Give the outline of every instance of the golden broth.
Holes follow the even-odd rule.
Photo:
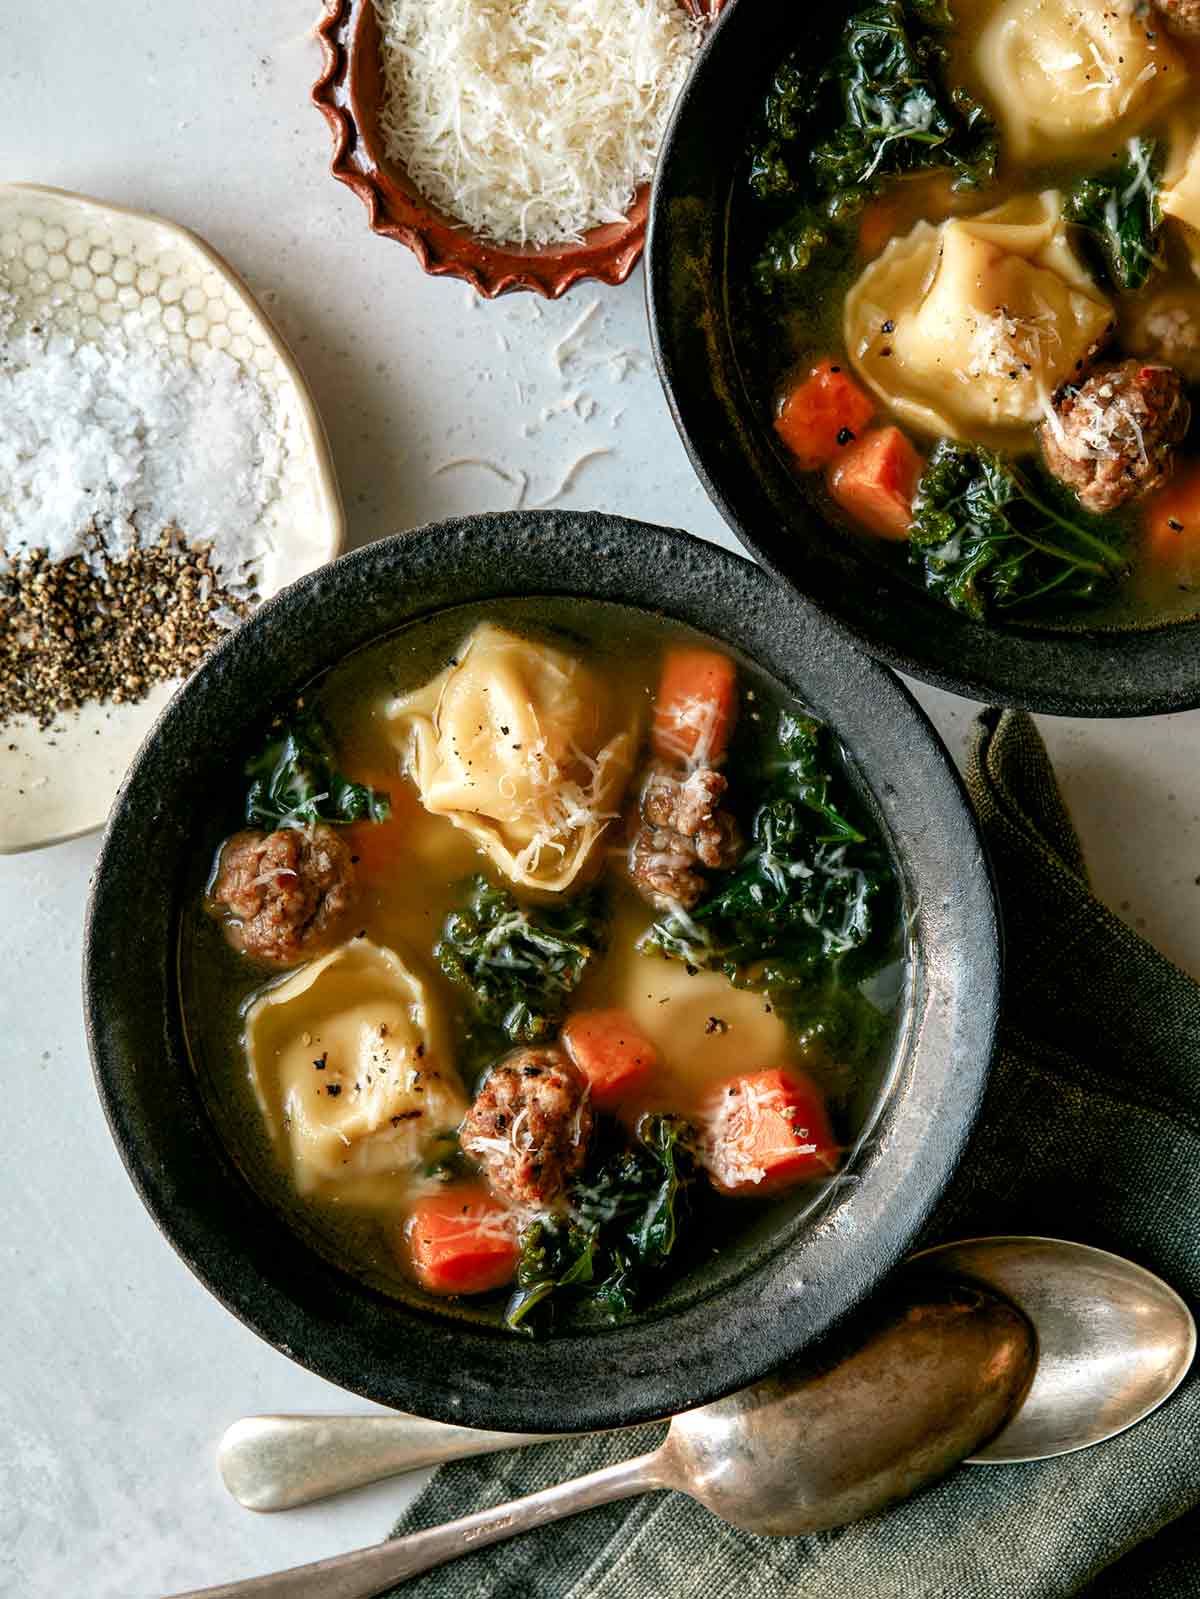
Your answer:
[[[483,870],[498,881],[467,834],[423,809],[411,780],[402,776],[384,712],[385,702],[430,680],[476,623],[486,619],[585,659],[624,704],[650,709],[665,644],[696,636],[672,623],[618,607],[586,601],[504,601],[445,613],[388,637],[345,661],[303,695],[332,731],[342,772],[391,790],[393,817],[381,827],[385,864],[363,857],[375,875],[355,914],[354,931],[372,943],[396,949],[423,980],[435,1006],[458,1034],[470,1016],[471,999],[443,974],[432,954],[446,918],[462,901],[462,881]],[[569,1009],[626,1008],[659,1051],[662,1067],[644,1091],[620,1105],[620,1120],[628,1125],[649,1109],[694,1117],[715,1084],[743,1071],[800,1065],[827,1094],[839,1142],[848,1152],[873,1121],[888,1091],[907,975],[898,916],[882,941],[879,968],[868,985],[872,999],[890,1018],[885,1037],[853,1073],[819,1047],[798,1045],[764,994],[735,990],[723,975],[636,951],[637,940],[657,915],[617,871],[623,850],[614,839],[601,870],[612,913],[607,952],[586,974]],[[422,1297],[408,1278],[399,1241],[409,1205],[432,1181],[422,1173],[364,1176],[299,1195],[291,1178],[286,1152],[265,1130],[247,1060],[243,1018],[256,997],[285,980],[236,954],[204,907],[202,889],[220,841],[238,828],[245,783],[234,778],[221,813],[198,841],[193,907],[181,931],[181,977],[189,1048],[216,1122],[248,1181],[328,1258],[389,1293]],[[761,672],[740,662],[741,715],[725,768],[745,795],[752,794],[779,706],[790,703]],[[792,1213],[819,1202],[821,1184],[773,1201],[698,1198],[697,1249],[732,1246],[777,1207]],[[459,1305],[456,1313],[495,1319],[504,1305],[503,1293],[485,1304]],[[351,841],[370,840],[371,824],[354,824]],[[324,1042],[314,1033],[310,1052],[319,1058]],[[476,1087],[464,1067],[466,1095]]]

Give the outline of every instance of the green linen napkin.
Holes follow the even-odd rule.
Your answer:
[[[1000,1046],[981,1119],[965,1159],[925,1234],[924,1243],[988,1233],[1050,1233],[1114,1250],[1159,1272],[1195,1305],[1200,1284],[1200,988],[1091,897],[1081,850],[1036,727],[1026,715],[988,711],[977,722],[967,783],[995,862],[1007,931],[1008,971]],[[408,1599],[729,1599],[1054,1599],[1087,1591],[1093,1599],[1196,1599],[1200,1594],[1200,1377],[1192,1376],[1162,1411],[1101,1447],[1038,1464],[961,1469],[942,1483],[880,1517],[821,1535],[768,1540],[733,1530],[681,1495],[660,1493],[597,1510],[465,1558],[396,1589]],[[664,1429],[655,1425],[632,1433],[560,1443],[442,1469],[396,1529],[404,1533],[533,1491],[655,1446]]]

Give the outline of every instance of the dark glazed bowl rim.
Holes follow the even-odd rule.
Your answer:
[[[995,895],[975,821],[949,756],[913,698],[891,674],[848,646],[812,609],[741,557],[676,531],[595,513],[504,513],[439,524],[353,552],[283,591],[224,643],[172,700],[139,753],[116,801],[100,852],[87,919],[83,974],[87,1031],[100,1097],[129,1174],[156,1223],[197,1276],[257,1334],[319,1375],[378,1402],[451,1422],[522,1431],[587,1430],[626,1424],[697,1406],[756,1379],[834,1326],[905,1253],[952,1173],[977,1114],[999,1017],[1000,949]],[[619,603],[673,616],[742,649],[833,724],[844,739],[890,833],[905,881],[918,967],[898,1086],[853,1181],[840,1187],[824,1218],[781,1248],[759,1250],[738,1280],[705,1297],[627,1326],[530,1342],[388,1301],[321,1259],[253,1192],[218,1139],[187,1057],[179,1006],[176,943],[195,797],[226,781],[250,727],[349,651],[421,616],[471,601],[560,594]]]
[[[677,429],[705,489],[743,546],[785,583],[797,590],[860,646],[898,670],[955,694],[1043,713],[1087,717],[1124,717],[1178,712],[1200,706],[1200,619],[1140,628],[1048,632],[1014,626],[990,627],[953,610],[884,564],[869,540],[853,540],[808,505],[746,394],[730,328],[731,302],[726,275],[731,196],[746,129],[768,72],[797,41],[797,22],[791,8],[764,8],[745,1],[727,6],[677,101],[663,144],[652,191],[646,262],[647,303],[655,361]],[[810,20],[813,49],[820,48],[816,35],[849,8],[835,3]]]

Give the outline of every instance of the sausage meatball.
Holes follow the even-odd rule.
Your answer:
[[[224,913],[229,941],[253,959],[282,967],[296,964],[336,942],[355,903],[355,873],[348,844],[332,828],[318,825],[308,829],[282,829],[268,834],[257,831],[238,832],[223,847],[211,896],[212,905]]]
[[[1053,474],[1075,492],[1084,508],[1093,513],[1107,513],[1163,484],[1173,468],[1173,450],[1187,432],[1191,414],[1179,373],[1167,366],[1128,360],[1097,369],[1080,388],[1061,391],[1054,401],[1054,414],[1039,429],[1046,465]]]
[[[1200,37],[1200,0],[1154,0],[1155,6],[1164,19],[1169,30],[1178,36],[1191,38]]]
[[[719,808],[728,783],[720,773],[704,766],[682,776],[658,762],[651,769],[642,790],[629,856],[630,875],[641,893],[653,903],[665,907],[676,904],[690,909],[703,894],[706,882],[699,868],[725,869],[736,863],[741,851],[741,839],[735,818]]]
[[[518,1206],[539,1209],[555,1201],[584,1165],[594,1122],[586,1079],[559,1048],[536,1047],[518,1050],[493,1067],[459,1131],[462,1150],[480,1163],[492,1188]]]

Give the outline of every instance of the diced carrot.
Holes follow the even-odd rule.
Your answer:
[[[418,1281],[432,1293],[450,1295],[482,1293],[503,1286],[513,1278],[520,1254],[512,1214],[496,1201],[481,1184],[459,1184],[419,1199],[406,1227],[407,1246]]]
[[[733,1078],[718,1090],[708,1108],[704,1158],[714,1185],[726,1194],[751,1196],[827,1174],[836,1168],[838,1154],[821,1092],[809,1077],[798,1071],[775,1069]]]
[[[871,430],[849,450],[828,474],[829,491],[838,505],[866,530],[881,538],[899,540],[907,538],[912,519],[912,502],[924,465],[923,459],[904,433],[894,426]]]
[[[640,1089],[654,1072],[658,1064],[657,1051],[627,1013],[619,1008],[581,1012],[570,1017],[562,1032],[562,1042],[574,1062],[588,1079],[593,1103],[600,1109],[608,1110]]]
[[[1170,566],[1194,563],[1200,555],[1200,462],[1187,468],[1147,500],[1144,511],[1145,543],[1147,552],[1157,565]]]
[[[678,759],[700,759],[714,764],[724,753],[736,719],[738,707],[737,668],[732,659],[722,653],[701,647],[680,646],[669,649],[664,659],[654,711],[652,742],[657,753]]]
[[[401,855],[409,826],[406,814],[410,804],[415,804],[415,791],[395,771],[365,770],[352,773],[353,780],[387,794],[391,805],[390,817],[381,822],[364,821],[351,824],[346,830],[346,841],[356,861],[359,876],[365,881],[378,880],[392,871]]]
[[[834,459],[868,426],[877,409],[875,401],[849,373],[844,365],[828,358],[815,363],[804,378],[784,398],[775,421],[776,431],[803,471],[818,470]]]

